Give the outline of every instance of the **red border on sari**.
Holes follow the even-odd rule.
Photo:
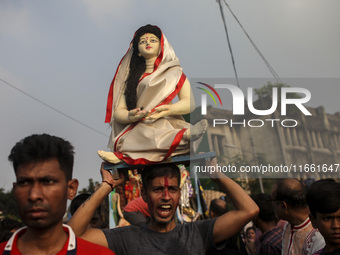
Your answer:
[[[120,159],[124,161],[126,163],[132,165],[142,165],[153,164],[161,162],[165,160],[169,157],[170,157],[180,142],[184,134],[184,133],[187,129],[183,128],[185,129],[181,129],[176,135],[167,153],[162,160],[158,161],[152,161],[142,158],[133,159],[129,157],[125,156],[120,152],[118,151],[114,152],[115,156]]]
[[[118,158],[131,165],[148,164],[152,164],[161,162],[170,157],[179,144],[184,134],[184,132],[188,129],[181,129],[176,135],[169,149],[164,158],[160,161],[150,161],[146,159],[143,158],[133,159],[127,156],[124,156],[121,152],[117,151],[117,144],[120,138],[125,134],[134,128],[138,123],[139,122],[132,124],[131,123],[130,127],[125,130],[116,140],[114,146],[114,153]],[[186,79],[186,77],[184,73],[182,73],[181,77],[178,82],[174,91],[160,104],[158,106],[162,105],[167,104],[172,101],[177,94],[178,94],[184,83]],[[153,108],[152,113],[154,110]]]
[[[113,92],[114,82],[118,73],[118,71],[120,67],[123,60],[128,52],[129,52],[130,48],[128,50],[121,60],[119,64],[113,79],[110,86],[108,95],[106,111],[105,123],[107,123],[111,122],[112,113],[113,101]]]

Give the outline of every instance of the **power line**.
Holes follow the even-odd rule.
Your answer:
[[[227,3],[226,4],[226,0],[223,0],[225,4],[246,35],[255,49],[264,61],[270,71],[276,80],[277,82],[282,83],[279,77],[260,51],[255,44],[243,27],[242,25]],[[229,48],[231,54],[232,62],[238,87],[240,87],[237,74],[236,67],[233,54],[232,52],[231,45],[229,37],[225,19],[221,2],[221,0],[217,0],[220,8],[222,19],[223,21],[226,34]],[[247,129],[248,134],[250,139],[250,142],[254,159],[255,159],[257,164],[258,164],[256,151],[255,148],[252,136],[250,129]],[[261,176],[258,177],[259,181],[261,192],[264,192],[263,183]]]
[[[25,95],[41,104],[50,109],[77,123],[95,132],[105,136],[108,137],[106,134],[82,122],[63,112],[48,104],[37,98],[22,90],[18,88],[12,84],[0,78],[0,82],[1,81],[7,85]]]
[[[261,52],[249,35],[239,20],[231,9],[229,5],[227,4],[226,0],[223,0],[225,5],[226,5],[232,15],[237,22],[256,51],[260,56],[273,76],[278,83],[283,84],[283,83],[278,75],[268,61]],[[227,30],[226,29],[226,24],[222,10],[221,0],[218,0],[218,1],[220,8],[222,17],[227,35],[228,45],[229,43],[229,49],[231,49],[230,43]],[[236,71],[235,70],[236,79],[238,79]],[[232,59],[234,58],[231,51]],[[234,59],[233,61],[233,66],[234,64]],[[235,69],[235,65],[234,68]]]
[[[233,68],[236,80],[237,86],[240,87],[240,85],[237,72],[236,66],[233,53],[231,44],[230,40],[226,23],[224,14],[223,9],[221,2],[221,0],[218,0],[219,7],[220,9],[221,15],[223,22],[226,34],[228,45],[229,50],[230,52]]]

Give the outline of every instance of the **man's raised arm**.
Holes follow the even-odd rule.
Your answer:
[[[258,214],[259,210],[258,206],[256,204],[243,189],[235,182],[221,173],[214,173],[211,177],[223,190],[227,194],[235,208],[235,210],[226,213],[218,217],[214,225],[213,234],[213,239],[214,243],[218,243],[223,241],[231,237],[237,233],[250,221]],[[211,165],[217,165],[216,158],[211,161]]]
[[[91,229],[87,228],[93,216],[95,211],[100,205],[107,195],[116,187],[123,183],[123,179],[115,180],[112,177],[111,173],[103,168],[103,162],[101,168],[102,182],[98,189],[94,192],[92,196],[82,204],[71,218],[68,224],[73,230],[77,236],[89,241],[103,246],[108,247],[108,244],[105,237],[104,233],[99,229]]]

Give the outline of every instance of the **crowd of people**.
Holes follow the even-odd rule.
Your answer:
[[[1,226],[4,232],[0,250],[3,254],[153,254],[238,254],[329,255],[340,254],[340,183],[330,179],[316,181],[309,186],[297,179],[280,179],[274,186],[271,194],[257,194],[250,197],[242,187],[222,173],[207,174],[227,196],[233,207],[230,211],[226,199],[217,199],[210,202],[209,219],[199,219],[195,214],[190,222],[179,222],[176,215],[179,204],[187,205],[187,201],[181,200],[181,192],[190,193],[190,186],[181,187],[182,173],[178,166],[172,163],[162,163],[167,157],[195,152],[207,126],[207,120],[202,120],[192,126],[180,116],[191,112],[194,106],[190,85],[171,46],[158,27],[147,25],[136,31],[128,51],[119,64],[109,92],[106,122],[111,122],[112,132],[109,144],[111,151],[98,151],[99,156],[105,161],[115,164],[122,162],[145,165],[139,177],[137,172],[131,173],[127,188],[128,202],[124,208],[122,215],[131,225],[109,229],[101,220],[99,207],[108,194],[124,185],[124,176],[116,179],[101,164],[100,171],[102,182],[93,194],[77,195],[78,180],[72,176],[74,156],[74,149],[70,142],[58,137],[46,134],[33,134],[19,141],[11,150],[9,159],[13,166],[16,178],[13,184],[13,192],[22,224],[15,225],[3,220]],[[67,224],[62,224],[68,199],[73,200],[71,204],[71,217]],[[216,168],[217,162],[215,157],[208,163]],[[179,102],[171,103],[175,96],[179,98]]]
[[[5,254],[328,254],[340,254],[340,183],[330,179],[316,181],[309,187],[297,179],[280,179],[273,188],[272,194],[257,194],[251,197],[234,181],[219,173],[211,177],[227,195],[235,209],[229,210],[225,199],[215,199],[210,203],[209,219],[180,224],[176,220],[176,211],[180,197],[180,169],[173,163],[149,165],[142,171],[142,192],[138,206],[134,205],[127,212],[139,212],[145,221],[131,222],[130,226],[111,229],[102,229],[98,217],[98,207],[106,196],[116,187],[123,184],[123,178],[114,180],[110,172],[101,167],[102,183],[92,195],[78,195],[75,200],[79,180],[72,178],[73,160],[73,146],[67,141],[58,137],[44,134],[29,136],[18,142],[11,151],[9,158],[13,165],[16,180],[12,186],[19,213],[22,219],[22,225],[6,220],[2,220],[2,226],[13,226],[7,229],[12,231],[10,239],[0,244],[0,250]],[[67,199],[74,199],[71,204],[72,217],[67,225],[63,224],[63,217],[66,210]],[[216,159],[212,159],[211,164],[217,164]],[[144,208],[144,215],[140,207]]]

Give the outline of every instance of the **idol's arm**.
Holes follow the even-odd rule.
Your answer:
[[[134,109],[129,111],[127,108],[126,104],[125,97],[126,96],[122,95],[119,100],[117,108],[115,111],[114,115],[115,121],[117,121],[122,124],[130,124],[135,122],[147,116],[150,112],[150,111],[143,110],[139,108]]]
[[[163,105],[160,106],[155,108],[155,112],[150,115],[145,119],[149,119],[154,120],[163,117],[173,115],[183,115],[187,114],[191,112],[195,109],[195,103],[191,87],[189,81],[186,79],[178,95],[179,99],[179,101],[173,104]]]

